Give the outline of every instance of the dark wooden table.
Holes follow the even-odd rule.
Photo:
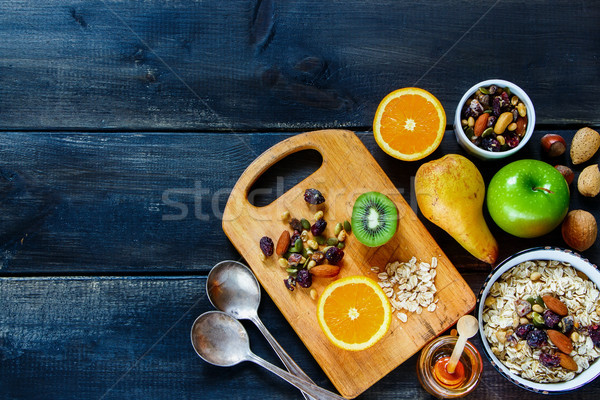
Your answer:
[[[230,189],[250,162],[267,148],[296,133],[321,128],[345,128],[354,130],[416,211],[411,182],[421,162],[401,162],[386,155],[377,146],[370,131],[374,111],[385,94],[400,87],[418,86],[433,92],[445,106],[449,130],[458,101],[465,90],[478,81],[494,77],[510,80],[525,88],[535,105],[538,118],[535,135],[523,151],[506,161],[476,162],[487,182],[502,165],[522,157],[570,165],[567,155],[552,161],[540,153],[540,136],[555,131],[569,140],[580,126],[600,127],[600,6],[587,2],[453,1],[233,1],[20,1],[1,0],[0,11],[0,399],[255,399],[301,398],[299,392],[266,371],[247,363],[229,369],[210,366],[193,354],[188,333],[194,317],[212,308],[205,294],[206,274],[217,261],[240,258],[222,231],[220,217]],[[318,385],[335,389],[265,293],[258,313],[283,346]],[[255,187],[267,189],[256,201],[265,204],[319,166],[318,157],[292,156],[262,177]],[[361,395],[361,399],[430,398],[416,380],[414,356]],[[491,268],[470,256],[453,239],[418,215],[476,292]],[[483,380],[471,397],[491,399],[542,398],[511,385],[485,361]],[[565,246],[558,231],[537,239],[516,239],[490,224],[500,244],[500,260],[519,250],[540,245]],[[247,323],[253,350],[266,359],[280,364],[258,331]],[[599,198],[587,199],[572,190],[570,207],[586,209],[600,219]],[[448,129],[440,148],[423,162],[451,153],[464,154]],[[598,381],[559,398],[597,398],[600,392]],[[599,264],[600,242],[582,254]],[[599,162],[599,154],[583,166]]]

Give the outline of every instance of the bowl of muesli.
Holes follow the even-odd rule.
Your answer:
[[[557,248],[541,247],[522,251],[506,259],[493,270],[485,281],[479,294],[476,309],[484,352],[494,367],[505,377],[522,388],[541,393],[560,393],[578,388],[594,380],[600,373],[600,273],[595,265],[573,251]]]

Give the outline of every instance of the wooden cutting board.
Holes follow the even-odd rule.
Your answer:
[[[231,192],[223,216],[223,229],[236,248],[249,264],[262,285],[343,397],[354,398],[413,355],[429,341],[450,327],[462,316],[474,308],[476,299],[472,291],[417,217],[402,196],[355,134],[345,130],[323,130],[296,135],[277,144],[262,154],[246,169]],[[297,219],[306,218],[313,223],[314,212],[302,198],[306,188],[318,188],[326,199],[325,218],[328,222],[327,233],[331,236],[336,222],[350,219],[354,202],[359,195],[368,191],[378,191],[385,194],[395,202],[399,212],[399,226],[396,235],[384,246],[372,248],[362,245],[352,234],[347,238],[342,270],[337,278],[353,275],[365,275],[378,280],[371,267],[376,266],[383,270],[388,262],[409,260],[415,255],[419,261],[431,262],[433,256],[439,258],[435,280],[438,302],[435,312],[424,311],[420,315],[408,313],[408,322],[402,323],[394,314],[390,330],[382,340],[367,350],[356,352],[342,350],[330,343],[320,329],[316,316],[316,302],[309,297],[310,290],[298,287],[291,293],[282,282],[288,275],[278,264],[276,253],[263,262],[260,257],[259,239],[264,236],[270,236],[275,243],[284,229],[291,230],[288,224],[280,220],[280,216],[286,209]],[[319,169],[267,206],[256,207],[247,202],[248,191],[257,178],[280,160],[293,153],[306,149],[315,149],[323,156],[323,163]],[[320,296],[326,285],[336,278],[314,278],[313,286]],[[402,163],[398,161],[398,168],[402,168]]]

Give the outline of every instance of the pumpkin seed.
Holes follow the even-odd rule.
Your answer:
[[[351,225],[349,221],[345,220],[343,224],[344,228],[344,230],[348,233],[350,233],[352,229],[351,230]]]
[[[337,238],[333,237],[327,239],[327,244],[330,246],[336,246],[339,242],[339,240]]]
[[[311,226],[310,222],[307,219],[303,218],[301,220],[301,224],[304,230],[310,230]]]
[[[341,231],[342,231],[343,227],[341,223],[337,223],[335,227],[334,232],[335,236],[338,236]]]
[[[493,132],[493,128],[492,127],[488,127],[490,128],[485,129],[482,134],[481,137],[486,137],[490,136]]]
[[[479,90],[480,92],[484,94],[489,95],[490,93],[488,89],[484,87],[480,87]]]

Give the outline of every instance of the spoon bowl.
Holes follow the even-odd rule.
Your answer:
[[[191,332],[191,341],[195,351],[203,360],[213,365],[226,367],[235,365],[246,360],[250,351],[249,344],[249,338],[246,331],[240,322],[226,314],[221,312],[214,311],[205,313],[201,315],[194,321]]]
[[[213,267],[208,275],[206,287],[209,300],[214,307],[231,315],[238,319],[251,319],[256,316],[261,298],[261,293],[259,283],[250,269],[237,261],[228,260],[220,262]]]

